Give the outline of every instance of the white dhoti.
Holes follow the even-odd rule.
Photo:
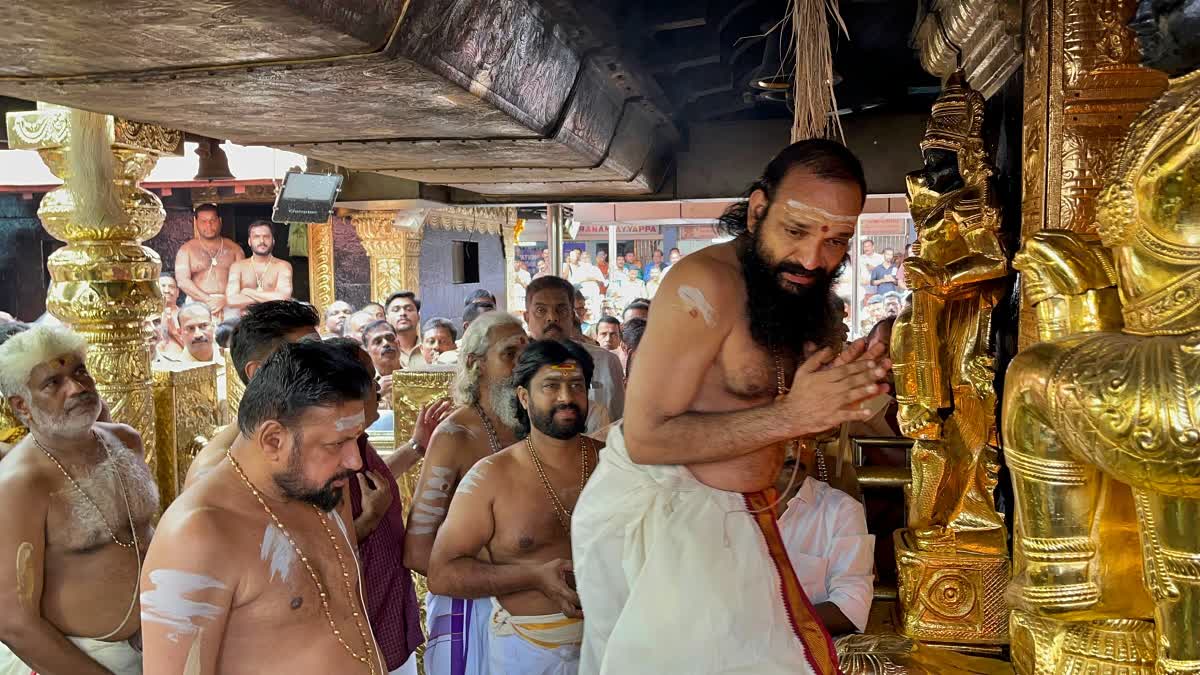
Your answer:
[[[535,616],[512,616],[494,598],[490,621],[489,658],[491,675],[576,675],[579,669],[580,647],[583,636],[583,620],[568,618],[561,613]]]
[[[426,632],[428,637],[424,654],[425,675],[488,675],[487,660],[488,625],[492,607],[488,599],[469,600],[437,595],[430,593],[425,596],[426,608]]]
[[[142,655],[126,641],[118,642],[105,642],[92,639],[68,637],[71,642],[93,660],[115,675],[142,675]],[[0,643],[0,675],[36,675],[34,671],[26,665],[2,643]]]
[[[824,631],[814,618],[794,629],[783,589],[783,568],[794,577],[779,539],[774,558],[761,528],[747,508],[749,497],[706,487],[683,466],[641,466],[630,461],[620,425],[608,434],[607,445],[574,510],[572,529],[574,569],[586,623],[580,668],[581,675],[627,675],[631,673],[683,673],[769,675],[814,674],[799,633],[812,639]],[[795,613],[795,592],[789,595]]]

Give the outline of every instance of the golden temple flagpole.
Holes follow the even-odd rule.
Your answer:
[[[140,432],[152,471],[158,471],[148,336],[148,318],[161,312],[162,302],[157,280],[162,265],[158,254],[141,244],[158,233],[166,215],[158,196],[138,186],[161,156],[182,152],[182,133],[166,128],[40,103],[37,110],[7,114],[8,143],[12,149],[34,149],[64,185],[45,195],[37,212],[46,231],[67,245],[51,254],[48,265],[52,281],[47,296],[48,311],[83,335],[89,343],[88,366],[114,421],[128,423]]]

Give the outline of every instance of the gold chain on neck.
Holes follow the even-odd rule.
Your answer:
[[[364,628],[359,609],[359,601],[356,599],[342,553],[322,511],[313,504],[312,507],[331,542],[341,570],[348,598],[353,609],[353,617],[363,642],[366,654],[360,655],[344,640],[332,616],[327,593],[319,576],[288,530],[265,501],[261,493],[248,478],[230,451],[226,448],[226,455],[235,471],[277,527],[284,535],[307,570],[317,589],[321,605],[334,636],[352,658],[367,665],[370,675],[376,675],[376,657],[372,639]]]
[[[526,437],[525,441],[537,471],[552,501],[557,518],[569,537],[571,532],[570,527],[570,519],[572,515],[572,509],[566,507],[562,502],[554,489],[545,472],[543,466],[530,437]],[[588,449],[585,444],[585,436],[580,435],[581,467],[580,493],[582,491],[590,474],[589,468]]]
[[[136,531],[129,508],[129,503],[127,489],[119,469],[116,470],[118,481],[127,510],[130,521],[132,541],[127,543],[119,540],[116,535],[114,530],[109,524],[103,512],[92,498],[73,477],[69,474],[65,468],[46,446],[41,443],[36,437],[31,435],[34,442],[57,467],[63,475],[96,511],[113,542],[122,547],[137,550],[138,541]],[[92,430],[92,436],[100,447],[105,451],[105,460],[110,456],[107,447]]]
[[[492,454],[496,454],[502,450],[496,430],[490,420],[487,416],[485,411],[479,403],[476,403],[472,406],[481,419],[483,425],[488,436],[490,445],[492,450]]]

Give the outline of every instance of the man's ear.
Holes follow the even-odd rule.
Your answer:
[[[768,198],[764,190],[760,189],[756,189],[751,194],[748,200],[747,211],[747,224],[748,228],[751,233],[755,232],[757,227],[767,215],[769,204]]]
[[[262,364],[262,362],[257,360],[251,360],[246,363],[244,369],[248,380],[252,379],[255,374]]]
[[[276,420],[268,420],[260,425],[256,432],[256,439],[269,463],[285,462],[289,459],[288,445],[293,435]]]
[[[17,415],[20,420],[29,419],[30,415],[30,410],[28,405],[24,398],[15,395],[7,397],[7,401],[11,410]]]
[[[522,408],[528,411],[529,407],[529,391],[525,387],[519,386],[516,389],[517,398]]]

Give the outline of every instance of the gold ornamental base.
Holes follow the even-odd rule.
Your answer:
[[[1069,622],[1035,615],[1019,610],[1013,610],[1010,619],[1013,665],[1018,675],[1050,675],[1069,674],[1092,675],[1154,675],[1156,659],[1154,624],[1150,622],[1124,619]]]
[[[960,551],[920,551],[911,530],[904,529],[894,532],[903,634],[915,640],[950,645],[1003,645],[1009,642],[1008,623],[1009,613],[1004,594],[1010,579],[1010,562],[1004,554],[985,554]]]

